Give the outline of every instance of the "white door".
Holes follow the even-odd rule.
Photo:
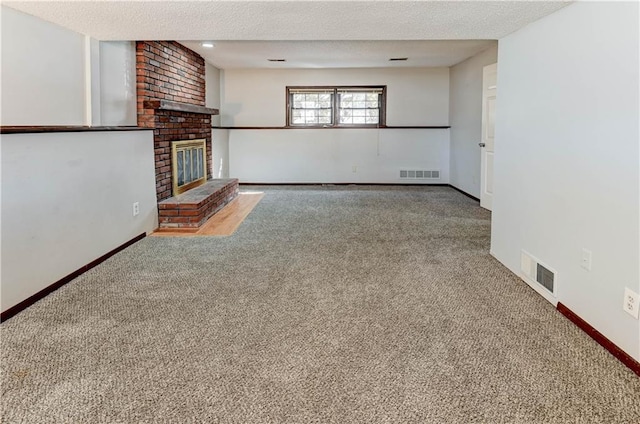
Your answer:
[[[497,63],[483,67],[483,74],[482,113],[482,132],[480,145],[481,151],[481,182],[480,205],[485,208],[491,210],[492,208],[493,184],[494,135],[495,121],[496,92],[497,76]]]

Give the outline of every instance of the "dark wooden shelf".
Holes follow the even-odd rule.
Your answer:
[[[255,130],[279,130],[300,129],[304,130],[311,129],[450,129],[450,126],[382,126],[378,127],[372,126],[330,126],[326,127],[310,126],[292,126],[270,127],[233,127],[213,126],[212,129]]]
[[[189,113],[203,114],[210,115],[219,115],[219,110],[217,109],[177,102],[165,100],[147,100],[143,102],[143,107],[146,109],[153,109],[173,111]]]
[[[149,128],[129,126],[96,126],[92,127],[88,126],[2,126],[0,129],[0,134],[11,134],[34,133],[49,133],[72,132],[86,132],[109,131],[130,131],[151,130],[154,128]]]
[[[387,126],[382,128],[391,129],[449,129],[452,127],[448,126]]]

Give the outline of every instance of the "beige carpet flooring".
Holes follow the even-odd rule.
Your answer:
[[[470,199],[447,187],[258,187],[266,195],[232,236],[187,238],[149,237],[120,253],[1,325],[2,423],[617,423],[640,424],[640,379],[609,354],[489,255],[490,214]]]

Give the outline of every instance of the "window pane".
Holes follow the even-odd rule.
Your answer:
[[[319,121],[317,122],[324,124],[331,124],[332,122],[332,117],[330,113],[323,113],[319,115]],[[322,111],[325,112],[330,112],[328,111]]]
[[[294,125],[324,125],[332,123],[333,93],[329,92],[310,92],[308,93],[296,93],[291,95],[292,107],[290,113],[290,123]]]
[[[304,108],[317,108],[319,107],[318,94],[306,94],[305,102],[304,104]]]
[[[339,93],[340,97],[339,108],[339,124],[365,125],[363,124],[374,125],[379,124],[380,115],[379,110],[380,106],[379,101],[380,97],[378,91],[369,92],[361,91],[347,92],[343,91]]]
[[[340,112],[340,118],[339,123],[344,124],[353,124],[352,111],[351,109],[341,109]]]
[[[305,100],[305,95],[303,94],[293,94],[292,97],[292,103],[294,108],[299,108],[303,107],[303,103]]]

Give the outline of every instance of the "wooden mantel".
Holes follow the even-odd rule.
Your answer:
[[[217,109],[200,106],[179,102],[170,101],[166,100],[145,100],[143,103],[143,108],[148,109],[167,110],[172,111],[211,115],[219,115],[219,110]]]

